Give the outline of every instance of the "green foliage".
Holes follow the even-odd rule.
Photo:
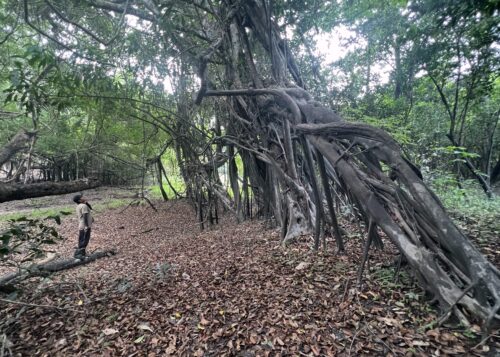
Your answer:
[[[403,286],[409,286],[411,282],[411,278],[407,272],[403,270],[399,271],[397,279],[396,278],[396,270],[393,266],[388,268],[382,268],[376,269],[373,274],[376,281],[383,287],[389,290],[396,288],[400,288]]]
[[[43,105],[51,104],[59,107],[60,103],[56,100],[49,101],[50,87],[56,83],[61,86],[65,83],[60,72],[52,69],[57,69],[55,57],[51,52],[34,45],[30,46],[21,54],[12,56],[12,70],[10,73],[10,86],[3,91],[6,95],[4,102],[6,103],[10,102],[17,103],[20,109],[24,109],[31,113]]]
[[[126,199],[111,199],[113,200],[108,200],[104,202],[100,202],[98,203],[93,206],[95,211],[97,212],[101,212],[106,210],[119,208],[125,206],[129,204],[130,200]]]
[[[183,181],[180,177],[172,176],[170,177],[169,178],[170,182],[174,188],[177,192],[182,194],[183,193],[185,189],[185,185]],[[161,199],[162,197],[160,189],[158,185],[158,184],[149,187],[150,193],[153,199]],[[175,196],[174,192],[173,191],[167,183],[163,183],[163,187],[169,198],[174,198]]]
[[[6,230],[2,231],[0,235],[0,264],[5,265],[17,265],[35,260],[44,256],[47,250],[47,246],[52,245],[63,238],[57,231],[53,225],[48,224],[48,221],[53,221],[57,224],[61,224],[60,215],[52,215],[42,219],[36,218],[28,218],[24,216],[14,219],[10,219]],[[63,215],[68,213],[60,212]]]
[[[281,1],[273,2],[270,10],[298,61],[302,75],[315,98],[331,105],[348,119],[368,123],[387,130],[402,144],[411,160],[429,170],[449,171],[466,158],[475,164],[479,171],[487,174],[500,157],[500,137],[497,124],[500,105],[497,44],[499,39],[495,9],[491,2],[469,2],[418,0],[346,1],[333,6],[331,2]],[[0,120],[0,145],[5,144],[19,129],[32,127],[33,109],[37,109],[38,135],[34,152],[37,164],[73,172],[64,179],[95,175],[113,184],[137,183],[145,172],[154,177],[146,161],[159,154],[177,124],[177,105],[199,88],[195,73],[200,49],[207,47],[204,37],[213,38],[204,21],[200,28],[199,14],[183,2],[174,2],[165,9],[164,19],[153,24],[132,15],[120,28],[117,16],[102,16],[106,12],[93,6],[82,8],[78,1],[68,1],[63,5],[55,4],[59,11],[95,33],[101,41],[69,26],[42,3],[30,3],[30,16],[41,29],[66,43],[75,52],[63,50],[50,41],[40,41],[31,27],[19,25],[13,36],[7,36],[0,49],[0,99],[3,110],[18,111],[21,115],[11,120]],[[318,34],[343,33],[341,60],[326,64],[317,54]],[[197,119],[187,131],[208,131],[212,117],[228,114],[222,110],[203,105],[188,113]],[[11,1],[0,1],[0,27],[7,35],[19,21],[18,8]],[[452,108],[457,100],[456,116],[463,126],[456,125],[455,131],[462,134],[456,147],[452,146],[446,136],[450,130],[450,116],[436,87],[436,82]],[[253,48],[257,68],[269,66],[269,59],[263,58],[260,46]],[[203,15],[209,23],[214,15],[208,12]],[[230,88],[222,79],[216,86]],[[377,68],[384,67],[387,74],[380,74]],[[114,38],[106,47],[100,44]]]
[[[360,121],[383,129],[390,133],[397,141],[403,145],[408,145],[412,143],[413,139],[411,133],[411,128],[406,122],[407,109],[403,100],[399,99],[395,99],[390,95],[386,93],[380,93],[369,96],[366,101],[361,102],[355,107],[348,107],[343,110],[344,117],[348,120],[353,121]]]
[[[452,158],[451,161],[454,162],[458,161],[463,162],[465,162],[465,159],[470,158],[477,158],[481,156],[479,154],[467,152],[467,148],[460,146],[456,146],[450,145],[452,146],[440,147],[436,147],[435,149],[438,154],[448,155]]]
[[[448,211],[452,212],[457,218],[465,218],[472,221],[476,220],[477,224],[491,222],[492,225],[491,230],[497,230],[500,235],[500,197],[496,196],[490,199],[485,196],[476,182],[472,180],[467,180],[460,182],[460,188],[455,175],[440,172],[442,173],[436,173],[431,182],[432,187]]]
[[[28,212],[17,213],[13,213],[0,215],[0,223],[19,220],[23,218],[37,220],[53,217],[60,216],[60,215],[65,216],[70,214],[74,211],[73,207],[68,206],[64,208],[40,209],[32,210]]]
[[[65,207],[41,209],[32,210],[28,212],[4,214],[0,216],[0,224],[5,225],[5,223],[23,218],[34,220],[39,220],[44,218],[61,220],[61,216],[66,216],[74,213],[74,206],[69,206]],[[95,212],[100,212],[125,206],[130,203],[130,199],[107,199],[93,204],[93,208]]]

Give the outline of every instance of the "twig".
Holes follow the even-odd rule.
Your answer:
[[[154,228],[149,229],[139,232],[140,233],[131,234],[132,237],[136,237],[141,234],[144,234],[149,233],[155,230],[157,230],[160,228],[156,227]]]
[[[0,298],[0,301],[13,304],[32,307],[39,307],[53,309],[59,310],[70,311],[78,313],[84,313],[84,311],[71,309],[55,306],[51,305],[35,304],[21,302],[5,299]]]
[[[10,348],[12,344],[7,337],[6,333],[5,332],[2,336],[3,341],[2,342],[2,347],[0,355],[0,357],[4,357],[5,353],[5,349],[6,347],[9,353],[9,356],[13,356],[13,354],[11,348]]]
[[[85,293],[84,291],[78,282],[75,282],[75,283],[80,291],[84,297],[87,303],[90,301],[88,297]]]
[[[343,303],[345,299],[348,289],[350,278],[347,278],[346,284],[343,295],[341,303]]]
[[[346,148],[333,164],[333,167],[336,167],[338,163],[352,148],[357,143],[356,139],[352,141],[347,149]]]
[[[0,355],[0,357],[4,357],[4,354],[7,337],[6,334],[3,334],[2,337],[2,347]]]
[[[381,338],[377,337],[373,331],[372,331],[368,325],[366,325],[367,329],[374,337],[377,340],[382,344],[388,349],[391,351],[394,356],[398,355],[391,349],[389,345],[384,342]]]
[[[124,209],[119,212],[120,214],[122,213],[136,202],[139,200],[132,200]]]
[[[351,356],[351,351],[355,340],[358,334],[362,331],[367,327],[366,323],[362,328],[357,331],[356,331],[355,335],[354,335],[351,343],[349,349],[348,356]]]
[[[487,336],[481,340],[478,344],[471,348],[471,350],[474,350],[485,343],[489,338],[494,337],[500,338],[500,336],[492,334],[491,334]]]
[[[153,210],[157,212],[158,211],[157,209],[149,199],[143,195],[142,199],[144,199],[150,206]]]
[[[148,233],[152,231],[160,229],[157,227],[153,227],[155,228],[152,228],[145,230],[139,233],[142,234]]]

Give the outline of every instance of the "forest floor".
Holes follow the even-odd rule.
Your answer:
[[[52,275],[50,279],[36,278],[24,283],[14,303],[4,301],[14,297],[0,296],[0,355],[32,356],[364,356],[443,356],[447,355],[496,356],[500,349],[499,332],[495,331],[484,340],[477,324],[468,328],[448,325],[436,326],[438,312],[427,303],[421,291],[405,269],[394,280],[397,253],[388,241],[384,251],[372,251],[362,287],[356,287],[356,277],[364,237],[355,225],[343,224],[347,232],[347,256],[334,255],[334,243],[330,241],[327,252],[312,253],[310,237],[285,248],[279,245],[279,232],[256,220],[238,224],[225,214],[219,224],[201,232],[191,207],[184,201],[171,201],[166,203],[157,202],[158,213],[147,206],[126,206],[97,212],[89,251],[115,248],[117,255]],[[53,249],[62,257],[72,256],[76,240],[76,219],[72,215],[64,218],[58,229],[65,239]],[[500,249],[498,239],[494,232],[488,236],[480,234],[479,246],[499,267]],[[478,226],[464,221],[464,226],[474,233]]]

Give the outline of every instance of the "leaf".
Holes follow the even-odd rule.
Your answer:
[[[134,343],[139,344],[143,342],[145,337],[145,335],[143,335],[134,340]]]
[[[193,356],[198,357],[202,357],[204,354],[203,350],[201,348],[197,350],[193,355]]]
[[[137,326],[138,329],[145,330],[152,332],[153,332],[152,328],[146,324],[141,324]]]
[[[111,328],[107,328],[102,331],[105,335],[110,336],[108,335],[112,335],[118,333],[119,331],[115,329]]]
[[[317,346],[310,346],[312,351],[315,356],[319,356],[320,354],[320,348]]]
[[[268,340],[265,340],[265,341],[261,343],[261,345],[268,346],[272,349],[274,349],[274,343],[273,345],[272,341]]]
[[[399,321],[393,318],[383,317],[377,317],[377,321],[378,320],[385,323],[388,326],[398,326],[400,325]]]
[[[0,247],[0,256],[7,255],[9,252],[10,251],[8,247]]]
[[[177,350],[176,345],[177,341],[177,337],[174,335],[167,348],[165,352],[166,352],[166,354],[170,355],[174,354]]]
[[[257,344],[258,340],[258,336],[254,334],[251,334],[249,339],[252,344]]]
[[[52,215],[45,218],[48,219],[53,219],[59,226],[61,223],[61,219],[59,215]]]
[[[0,241],[2,241],[4,245],[8,245],[9,242],[12,236],[9,232],[6,232],[0,236]]]
[[[307,262],[302,262],[294,268],[296,269],[294,270],[300,271],[305,269],[311,264]]]

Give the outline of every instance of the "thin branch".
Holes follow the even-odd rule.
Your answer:
[[[173,116],[177,116],[173,111],[158,104],[146,101],[128,97],[119,97],[102,95],[82,94],[76,94],[72,95],[63,96],[59,95],[51,95],[47,98],[93,98],[100,99],[121,100],[125,100],[142,104],[148,105],[164,111],[168,113]]]
[[[348,356],[352,356],[351,355],[352,348],[356,338],[357,338],[358,334],[364,330],[368,326],[365,324],[362,328],[358,329],[353,337],[353,338],[350,345],[348,353]]]
[[[13,26],[11,31],[6,34],[4,38],[0,41],[0,46],[4,44],[10,37],[15,32],[18,25],[19,19],[19,14],[18,12],[14,26]]]
[[[34,304],[21,302],[11,300],[0,298],[0,301],[7,303],[25,306],[34,307],[38,307],[52,309],[67,311],[69,311],[79,313],[85,313],[85,311],[78,310],[65,308],[51,305],[38,304]]]
[[[65,44],[41,29],[32,23],[29,19],[28,0],[23,0],[24,8],[24,19],[27,25],[33,29],[38,33],[46,37],[50,40],[54,42],[63,48],[77,55],[78,56],[91,62],[98,62],[98,60],[94,58],[83,55],[78,52],[73,48]]]
[[[92,7],[98,8],[103,10],[107,10],[119,13],[123,13],[125,9],[125,6],[118,4],[114,2],[102,0],[91,0],[89,2]],[[126,13],[137,17],[147,21],[154,22],[155,17],[148,13],[144,11],[142,11],[135,7],[128,7]]]
[[[444,105],[447,112],[450,118],[450,130],[449,135],[453,135],[454,128],[455,122],[455,118],[454,114],[451,109],[448,101],[443,91],[443,89],[437,82],[433,76],[429,73],[428,75],[434,84],[440,96],[441,100]]]
[[[124,18],[129,6],[129,0],[127,0],[122,13],[114,35],[107,41],[100,38],[90,30],[74,21],[71,20],[64,16],[64,14],[59,11],[49,0],[45,0],[45,3],[64,21],[76,27],[81,30],[92,38],[96,41],[102,44],[107,47],[118,37],[121,26],[122,28]]]

